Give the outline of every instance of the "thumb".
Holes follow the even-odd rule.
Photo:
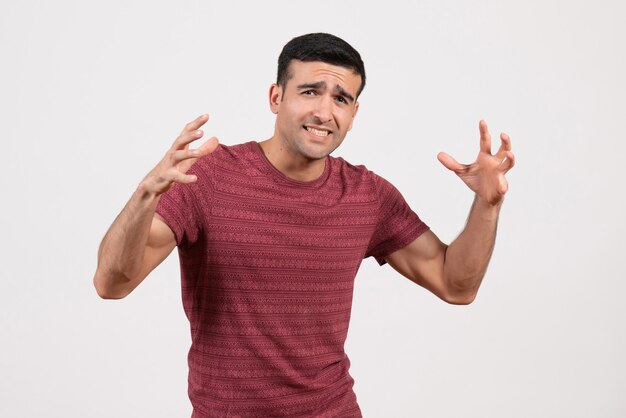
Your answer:
[[[445,167],[449,170],[456,172],[462,171],[465,167],[465,166],[456,161],[453,157],[448,154],[444,152],[437,153],[437,158],[441,163]]]
[[[212,153],[218,147],[219,143],[218,139],[216,137],[212,137],[199,147],[198,150],[200,150],[200,154],[203,156]]]
[[[220,142],[219,141],[216,137],[212,137],[199,148],[201,148],[208,154],[212,153],[216,149]]]
[[[178,165],[178,170],[185,174],[198,159],[207,155],[211,153],[217,149],[219,142],[216,137],[212,137],[200,146],[192,151],[194,152],[193,157],[184,159]]]

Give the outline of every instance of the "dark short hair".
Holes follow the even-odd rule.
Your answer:
[[[292,60],[297,60],[305,62],[320,61],[329,64],[344,67],[352,70],[361,76],[361,85],[357,93],[357,98],[361,93],[365,86],[366,79],[364,65],[360,55],[352,46],[342,39],[336,36],[325,33],[311,33],[294,38],[285,45],[279,56],[278,61],[277,83],[284,88],[287,82],[292,76],[289,70],[289,66]]]

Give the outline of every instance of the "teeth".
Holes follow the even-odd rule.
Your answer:
[[[323,137],[327,136],[329,132],[327,131],[322,130],[318,130],[314,128],[308,127],[306,127],[307,130],[312,133],[318,136],[322,136]]]

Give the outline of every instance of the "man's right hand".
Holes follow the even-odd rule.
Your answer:
[[[144,190],[157,196],[168,191],[174,182],[186,184],[195,182],[198,178],[194,175],[186,174],[190,167],[195,163],[197,159],[209,154],[217,148],[218,144],[217,138],[212,137],[198,148],[190,150],[189,145],[203,136],[203,131],[199,129],[208,121],[208,115],[204,114],[187,124],[181,132],[163,158],[149,174],[144,178],[142,186]]]
[[[208,115],[204,114],[186,125],[164,157],[142,181],[136,191],[111,226],[103,239],[98,252],[98,265],[93,281],[99,295],[104,298],[111,299],[123,298],[139,285],[148,274],[167,257],[176,244],[174,234],[155,212],[160,195],[167,191],[175,183],[194,183],[197,179],[195,175],[185,174],[198,159],[214,151],[218,145],[217,138],[212,138],[196,149],[189,149],[189,144],[201,138],[204,133],[198,129],[208,121]]]

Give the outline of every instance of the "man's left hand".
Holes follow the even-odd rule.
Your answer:
[[[508,189],[508,183],[504,175],[514,166],[515,157],[511,150],[511,139],[505,132],[500,134],[501,144],[496,154],[491,155],[491,138],[485,121],[481,119],[479,123],[480,139],[480,150],[475,162],[468,164],[461,164],[448,154],[441,151],[437,156],[438,160],[447,168],[456,173],[471,190],[476,193],[477,197],[492,205],[499,205]]]

